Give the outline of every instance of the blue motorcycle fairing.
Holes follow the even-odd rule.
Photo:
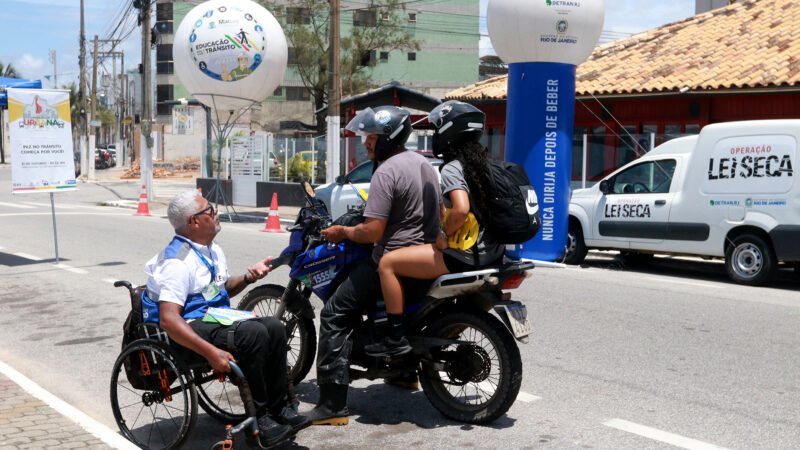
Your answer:
[[[289,245],[281,252],[280,256],[297,253],[303,250],[304,244],[303,240],[304,230],[296,230],[291,233]]]
[[[315,247],[297,256],[290,272],[290,277],[300,281],[314,292],[320,298],[324,300],[328,298],[331,284],[344,269],[369,257],[370,251],[364,246],[345,240],[338,244],[326,243]]]

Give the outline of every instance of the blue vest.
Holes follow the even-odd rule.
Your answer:
[[[230,309],[230,299],[223,285],[218,295],[207,302],[201,293],[194,293],[187,296],[182,312],[182,316],[185,320],[203,318],[209,307]],[[159,255],[158,262],[168,259],[176,259],[185,260],[189,258],[199,258],[208,266],[211,273],[211,278],[210,282],[214,282],[216,270],[214,266],[210,266],[197,250],[193,248],[187,240],[176,236],[170,243]],[[147,323],[159,323],[159,300],[157,295],[144,290],[141,297],[143,321]]]

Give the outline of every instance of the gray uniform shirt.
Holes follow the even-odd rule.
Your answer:
[[[443,252],[457,258],[464,263],[476,266],[484,266],[495,262],[502,256],[505,250],[505,246],[498,244],[492,240],[490,235],[486,233],[484,227],[479,225],[479,234],[476,244],[471,248],[467,250],[462,250],[450,248],[444,250]],[[449,208],[453,207],[447,194],[455,190],[464,190],[469,194],[470,190],[464,176],[463,168],[459,160],[454,160],[442,166],[441,173],[441,188],[444,199],[445,206]]]
[[[372,259],[376,264],[384,253],[398,248],[435,242],[439,229],[439,206],[441,197],[439,183],[434,169],[424,157],[412,151],[405,150],[389,158],[380,165],[373,175],[370,185],[370,191],[363,216],[386,220],[387,224],[383,235],[373,248]]]

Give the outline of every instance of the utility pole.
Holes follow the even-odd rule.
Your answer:
[[[140,171],[142,184],[146,186],[148,202],[152,201],[152,155],[153,139],[151,135],[152,131],[152,112],[151,57],[151,45],[150,6],[151,0],[141,0],[142,53],[142,112],[140,121],[141,125],[140,152]]]
[[[50,61],[53,65],[53,82],[54,88],[58,89],[57,76],[57,71],[56,54],[56,50],[49,50]]]
[[[96,94],[97,70],[98,60],[98,37],[96,34],[94,38],[93,65],[93,69],[91,93],[91,120],[92,122],[96,121],[96,105],[97,101]],[[97,136],[97,129],[92,126],[92,134],[90,135],[88,149],[90,155],[89,162],[88,175],[90,179],[94,179],[94,163],[93,159],[95,152]]]
[[[85,53],[86,53],[85,42],[84,13],[84,0],[80,0],[80,35],[79,39],[80,49],[79,59],[80,73],[80,80],[79,93],[81,105],[80,108],[80,138],[79,142],[81,166],[81,176],[86,179],[89,166],[89,154],[87,144],[86,103],[86,96],[85,92],[86,80]]]
[[[340,159],[340,106],[341,92],[340,69],[340,0],[330,0],[330,40],[329,44],[330,60],[328,103],[327,146],[327,167],[326,182],[331,183],[339,175]]]

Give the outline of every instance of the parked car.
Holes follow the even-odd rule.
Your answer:
[[[670,140],[614,172],[592,187],[573,191],[569,207],[569,226],[566,263],[577,264],[583,261],[588,248],[620,250],[626,260],[636,263],[646,262],[654,253],[661,253],[724,258],[728,274],[736,282],[753,285],[764,283],[773,275],[779,261],[797,264],[800,260],[800,185],[793,174],[800,134],[800,120],[765,120],[712,124],[703,128],[699,135]],[[547,227],[547,219],[543,216],[543,226]]]
[[[360,164],[345,175],[339,176],[334,183],[325,184],[320,186],[315,189],[315,196],[323,202],[327,208],[333,219],[335,219],[353,208],[363,204],[361,197],[358,192],[359,190],[368,195],[370,182],[373,171],[373,162],[368,160]],[[418,152],[423,154],[436,170],[437,176],[439,175],[439,167],[444,161],[422,153]]]

